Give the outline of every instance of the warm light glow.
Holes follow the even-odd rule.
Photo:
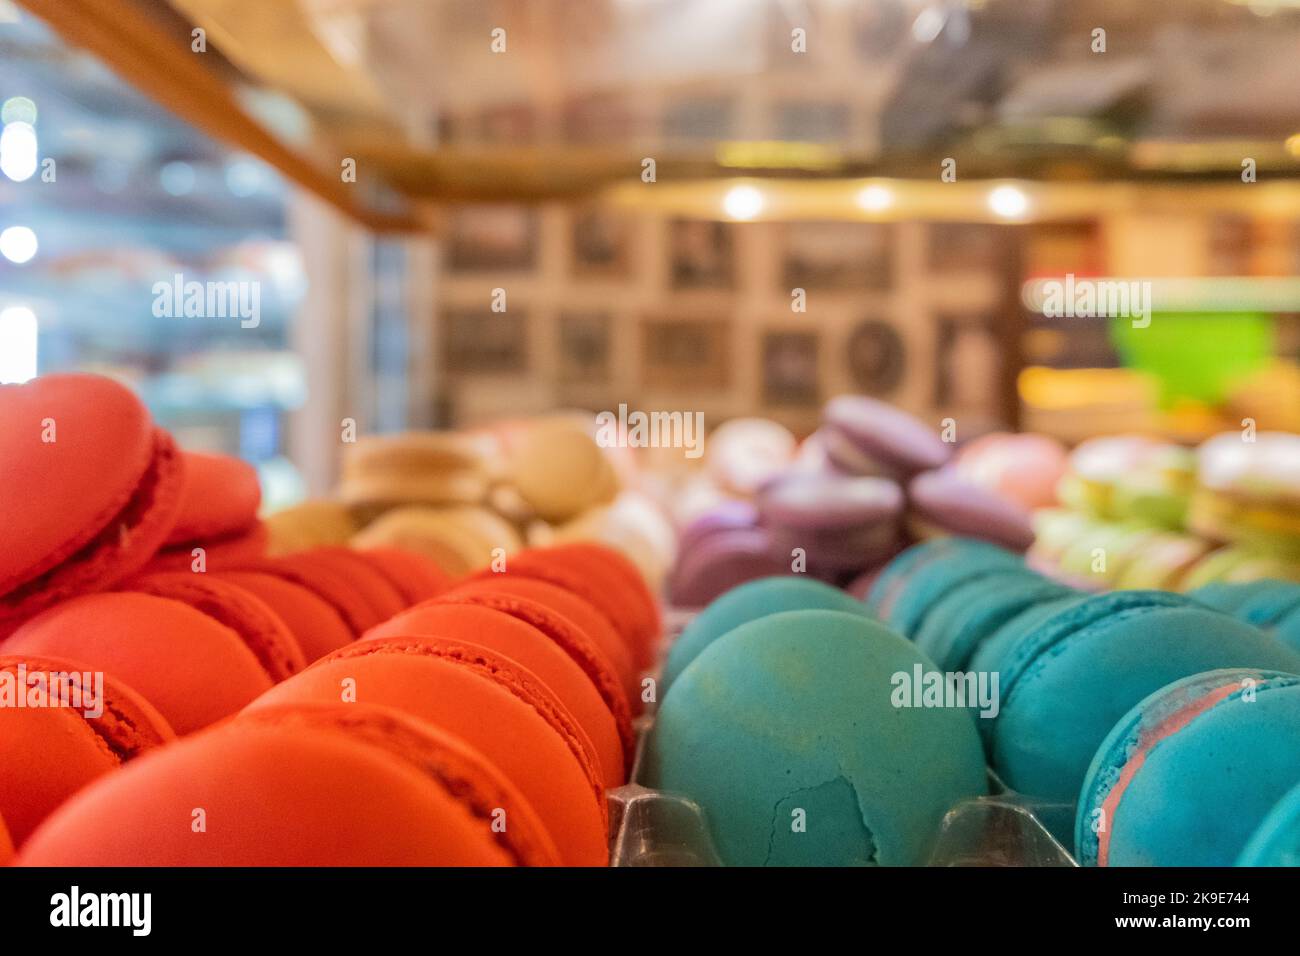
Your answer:
[[[1012,185],[1003,185],[995,188],[988,195],[988,207],[996,215],[1005,219],[1016,219],[1022,217],[1029,209],[1029,200],[1023,191]]]
[[[1300,158],[1300,133],[1290,135],[1285,142],[1285,146],[1289,153],[1296,158]]]
[[[752,219],[760,213],[764,206],[764,199],[762,194],[756,187],[747,185],[739,185],[730,189],[724,197],[723,206],[727,215],[734,219],[741,220],[747,220]]]
[[[868,212],[882,212],[890,208],[894,202],[894,195],[892,190],[885,186],[878,184],[865,186],[857,195],[857,203],[864,210]]]
[[[0,231],[0,255],[17,264],[22,264],[31,260],[38,250],[38,243],[36,235],[30,228],[23,226],[13,226]]]
[[[25,123],[31,125],[35,124],[37,116],[36,104],[29,98],[24,96],[15,96],[7,99],[0,108],[0,122],[7,123]]]
[[[38,143],[34,128],[26,122],[11,122],[5,125],[0,135],[0,171],[11,180],[18,182],[25,181],[35,173],[38,165]]]
[[[30,308],[23,306],[11,306],[0,311],[0,384],[21,384],[35,377],[37,373],[38,326],[36,317]]]

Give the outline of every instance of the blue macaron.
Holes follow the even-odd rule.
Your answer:
[[[666,691],[697,656],[716,639],[741,625],[770,614],[786,611],[810,609],[836,610],[867,616],[868,612],[863,603],[835,587],[809,577],[793,575],[761,578],[734,588],[714,600],[686,626],[670,648],[661,679],[662,690]]]
[[[958,802],[985,793],[987,773],[971,715],[960,706],[923,706],[902,686],[935,669],[915,645],[862,614],[820,610],[775,613],[739,626],[705,648],[665,695],[646,748],[644,783],[688,797],[700,805],[720,859],[728,865],[920,865],[927,861],[944,814]]]
[[[925,616],[937,600],[953,588],[998,571],[1015,570],[1031,575],[1019,555],[985,542],[966,538],[936,538],[911,547],[894,559],[884,570],[869,594],[867,604],[877,617],[904,636],[914,636]]]
[[[1296,785],[1273,807],[1247,843],[1237,861],[1237,866],[1276,867],[1300,867],[1300,780]]]
[[[1069,802],[1077,798],[1091,760],[1109,731],[1129,710],[1160,687],[1196,673],[1230,667],[1251,667],[1289,672],[1300,670],[1300,656],[1262,631],[1180,595],[1155,591],[1125,591],[1090,597],[1050,617],[1010,648],[1000,666],[1001,707],[988,743],[992,766],[1012,789],[1032,796]]]
[[[1232,866],[1275,805],[1300,778],[1300,676],[1270,670],[1233,668],[1202,673],[1172,683],[1144,699],[1120,719],[1097,750],[1080,793],[1075,830],[1076,852],[1083,865],[1122,866]]]

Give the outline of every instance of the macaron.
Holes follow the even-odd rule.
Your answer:
[[[800,475],[774,481],[759,494],[758,501],[759,522],[773,536],[774,556],[787,557],[797,548],[803,551],[809,569],[824,569],[832,571],[857,571],[881,561],[894,549],[898,535],[898,522],[903,506],[902,491],[895,482],[883,478]]]
[[[970,580],[947,591],[935,602],[912,637],[919,649],[926,653],[943,671],[964,671],[979,647],[1008,623],[1026,610],[1073,594],[1070,589],[1056,582],[1034,575],[1028,575],[1020,568],[1009,568]]]
[[[260,571],[227,571],[211,575],[217,580],[227,581],[256,596],[272,608],[293,635],[302,652],[305,663],[309,663],[354,640],[356,636],[335,607],[312,590],[281,577]]]
[[[315,498],[268,515],[263,521],[268,535],[267,552],[268,556],[279,556],[321,546],[346,544],[359,528],[350,508],[340,502]]]
[[[69,597],[110,588],[142,567],[166,540],[178,513],[184,478],[182,459],[169,434],[155,427],[146,408],[131,391],[107,378],[79,373],[42,376],[24,385],[0,385],[0,482],[5,490],[0,499],[0,523],[5,529],[5,547],[0,550],[0,636],[12,630],[19,622]]]
[[[367,630],[385,619],[385,608],[376,606],[362,591],[354,586],[352,577],[335,563],[313,559],[308,551],[296,554],[241,563],[231,570],[267,574],[306,588],[328,603],[342,619],[354,637],[358,637]]]
[[[12,840],[8,832],[3,816],[0,816],[0,866],[5,866],[11,861],[14,851]]]
[[[793,558],[782,559],[776,555],[772,536],[767,530],[755,527],[719,529],[700,537],[695,544],[681,549],[668,581],[667,596],[671,606],[684,609],[701,608],[735,588],[751,581],[776,575],[792,573]]]
[[[230,581],[186,572],[162,572],[143,575],[129,580],[124,586],[127,590],[175,600],[187,604],[234,631],[253,654],[273,681],[282,680],[306,666],[306,658],[293,633],[275,611],[255,594]]]
[[[453,579],[430,559],[417,553],[394,548],[376,548],[357,552],[358,556],[384,577],[399,593],[406,605],[412,605],[436,596],[452,587]]]
[[[1259,867],[1300,867],[1300,782],[1276,803],[1251,837],[1236,862],[1236,866]]]
[[[642,491],[626,488],[610,504],[596,507],[561,525],[552,527],[538,521],[533,527],[550,527],[547,545],[553,546],[578,542],[592,542],[606,545],[621,554],[634,565],[640,577],[651,592],[659,593],[677,552],[677,537],[673,525],[657,499]]]
[[[390,435],[366,436],[348,446],[344,454],[339,492],[341,500],[349,505],[391,507],[409,504],[444,505],[472,504],[481,502],[487,494],[489,476],[480,443],[465,435],[447,432],[409,432]]]
[[[1068,454],[1064,445],[1055,438],[1043,434],[995,432],[981,436],[961,446],[953,462],[953,468],[961,477],[1030,511],[1054,506],[1057,500],[1056,488],[1067,467]]]
[[[1092,757],[1112,727],[1131,708],[1160,687],[1195,673],[1229,667],[1254,667],[1287,671],[1300,669],[1300,656],[1263,632],[1180,595],[1161,592],[1131,591],[1094,596],[1057,614],[1015,645],[1004,661],[1000,673],[1001,709],[992,729],[990,748],[991,764],[1010,788],[1032,796],[1065,801],[1076,800]]]
[[[386,620],[411,605],[402,592],[380,568],[360,552],[341,546],[324,546],[294,555],[292,559],[299,567],[305,567],[311,572],[324,571],[338,578],[348,580],[355,591],[366,603],[379,620]]]
[[[860,601],[823,582],[800,575],[770,577],[751,581],[729,591],[712,602],[689,622],[670,647],[660,681],[665,692],[703,651],[718,639],[741,625],[775,613],[799,610],[831,610],[867,616],[867,609]]]
[[[251,561],[259,560],[267,554],[269,545],[269,532],[261,522],[256,522],[247,530],[229,535],[164,548],[156,553],[142,570],[149,571],[179,571],[197,573],[229,569]]]
[[[750,496],[789,465],[795,456],[797,445],[794,435],[785,427],[769,419],[747,417],[728,419],[708,434],[705,455],[705,469],[717,485],[730,494]]]
[[[458,737],[479,752],[519,788],[560,849],[563,862],[572,865],[603,865],[607,857],[607,811],[595,754],[572,714],[540,678],[514,660],[481,645],[455,637],[384,637],[360,642],[335,652],[251,704],[250,714],[263,708],[305,703],[343,703],[344,707],[374,705],[393,708]]]
[[[989,543],[967,538],[941,538],[917,544],[903,552],[886,566],[868,596],[867,606],[879,619],[903,635],[912,636],[917,632],[926,615],[942,595],[961,585],[987,575],[1009,570],[1021,572],[1027,577],[1034,577],[1018,555]]]
[[[255,525],[262,496],[256,468],[234,456],[188,451],[183,451],[184,475],[180,504],[175,523],[165,542],[165,547],[182,546],[246,532]]]
[[[65,602],[30,619],[0,645],[0,654],[64,657],[86,668],[101,670],[136,690],[163,715],[177,734],[188,734],[235,712],[272,685],[274,680],[253,648],[246,645],[244,635],[182,601],[136,592],[117,592],[81,596]]]
[[[727,865],[923,865],[928,859],[943,816],[959,801],[985,793],[985,767],[971,715],[962,708],[900,706],[899,682],[934,667],[911,643],[861,614],[819,610],[774,613],[737,627],[707,647],[672,685],[661,704],[645,755],[647,785],[684,796],[700,804],[720,860]]]
[[[172,729],[154,707],[117,679],[87,670],[84,665],[63,659],[31,655],[0,655],[0,766],[0,859],[16,844],[21,845],[38,824],[64,801],[94,779],[175,738]]]
[[[565,628],[563,620],[536,603],[503,595],[462,595],[430,601],[411,609],[365,633],[366,640],[388,637],[463,637],[508,658],[530,671],[559,698],[581,727],[594,748],[602,781],[608,787],[617,787],[625,781],[633,744],[629,707],[612,671],[593,644],[574,628]]]
[[[1300,750],[1294,743],[1300,733],[1300,676],[1256,669],[1226,669],[1197,674],[1163,687],[1141,701],[1120,719],[1103,741],[1090,765],[1080,794],[1075,833],[1077,853],[1081,864],[1107,866],[1232,866],[1274,805],[1300,780]]]
[[[634,713],[639,711],[640,690],[639,673],[633,661],[630,650],[606,615],[589,602],[563,588],[543,581],[504,574],[464,582],[445,593],[448,598],[459,595],[488,594],[507,595],[535,602],[548,608],[575,626],[591,641],[614,669],[619,683]]]
[[[881,472],[901,477],[907,477],[918,472],[937,468],[949,461],[952,446],[942,441],[934,430],[909,414],[886,403],[862,396],[844,395],[830,400],[823,409],[823,421],[826,427],[837,431],[851,442],[860,452],[881,465]]]
[[[488,570],[479,572],[478,578],[489,579],[504,573],[544,581],[569,590],[597,607],[608,617],[624,640],[637,666],[644,669],[654,661],[662,623],[657,606],[632,564],[616,552],[600,545],[571,543],[552,548],[530,548],[509,556],[504,572]]]
[[[476,750],[444,731],[386,708],[336,704],[262,710],[249,714],[178,743],[97,782],[60,808],[26,843],[17,863],[34,866],[464,866],[555,865],[560,859],[553,841],[519,789]]]
[[[539,421],[528,430],[511,457],[509,473],[511,482],[521,496],[538,515],[547,521],[560,522],[570,519],[589,508],[612,500],[618,489],[618,481],[610,463],[593,437],[567,419],[554,418]]]
[[[1211,539],[1249,545],[1266,552],[1300,562],[1300,442],[1300,435],[1278,432],[1258,432],[1247,442],[1241,432],[1226,432],[1204,442],[1197,451],[1197,484],[1188,521],[1195,531]]]
[[[939,469],[917,475],[908,485],[908,527],[917,536],[923,538],[950,535],[969,537],[989,541],[1013,551],[1025,552],[1035,539],[1030,512],[1021,504],[977,484],[951,469]]]
[[[492,512],[476,506],[460,506],[440,508],[409,506],[387,511],[355,535],[350,543],[356,549],[396,548],[421,554],[431,560],[449,576],[457,578],[490,565],[497,556],[512,554],[522,546],[521,538],[513,526]]]

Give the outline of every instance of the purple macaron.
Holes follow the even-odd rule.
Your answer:
[[[824,426],[847,440],[858,453],[890,473],[906,477],[919,472],[940,467],[949,460],[952,450],[930,427],[912,416],[885,403],[861,396],[845,395],[829,400],[823,411]]]
[[[799,548],[807,555],[808,571],[834,579],[844,572],[861,571],[885,559],[897,545],[899,524],[905,498],[896,483],[884,478],[796,474],[765,489],[758,499],[759,522],[770,534],[775,555],[787,560],[792,551]]]
[[[1024,551],[1035,541],[1030,513],[1019,505],[968,481],[949,469],[939,469],[918,475],[908,485],[909,513],[909,526],[923,537],[931,537],[938,533],[982,539],[1016,551]]]
[[[670,578],[668,589],[670,603],[677,608],[704,608],[716,598],[743,583],[760,578],[791,573],[790,561],[777,560],[769,534],[760,528],[722,528],[700,538],[689,548],[682,548]]]

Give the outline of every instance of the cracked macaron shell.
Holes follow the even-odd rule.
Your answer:
[[[387,708],[332,704],[275,709],[242,716],[172,745],[91,786],[57,811],[33,836],[17,859],[20,866],[426,866],[551,865],[559,859],[553,843],[520,792],[477,751],[445,732]],[[506,830],[493,830],[493,809],[506,810]]]
[[[604,865],[607,861],[607,808],[592,746],[570,713],[543,682],[517,662],[486,647],[461,639],[406,636],[361,641],[335,652],[264,695],[250,706],[249,713],[268,707],[311,702],[338,702],[347,687],[354,689],[357,703],[387,706],[437,726],[476,748],[515,784],[541,818],[569,865]]]
[[[1272,808],[1300,776],[1300,751],[1293,743],[1300,734],[1300,676],[1266,670],[1238,668],[1210,671],[1177,681],[1148,696],[1116,723],[1091,762],[1079,799],[1075,833],[1077,855],[1084,865],[1141,866],[1231,866]]]
[[[66,706],[0,707],[0,815],[7,823],[13,843],[20,845],[39,823],[70,796],[96,778],[147,751],[175,739],[173,731],[162,716],[143,697],[107,674],[103,681],[103,701],[85,701],[103,711],[97,717]],[[0,670],[16,681],[20,667],[25,665],[27,674],[60,675],[59,685],[79,693],[88,667],[66,659],[29,655],[0,655]],[[15,693],[26,693],[26,688],[15,686]],[[93,674],[90,694],[95,691]]]
[[[986,792],[984,760],[972,719],[965,709],[894,707],[893,675],[935,666],[908,641],[864,616],[837,611],[807,610],[773,614],[742,625],[707,647],[664,696],[647,749],[646,785],[688,796],[702,805],[719,855],[727,865],[924,865],[944,814],[958,801]],[[806,813],[806,833],[791,832],[796,809]]]
[[[990,734],[991,765],[1012,788],[1033,796],[1064,801],[1076,801],[1092,757],[1114,724],[1146,696],[1169,683],[1200,672],[1231,667],[1255,667],[1287,671],[1300,669],[1300,657],[1261,631],[1179,595],[1162,592],[1129,591],[1091,597],[1054,616],[1018,642],[1001,666],[1001,709]]]

